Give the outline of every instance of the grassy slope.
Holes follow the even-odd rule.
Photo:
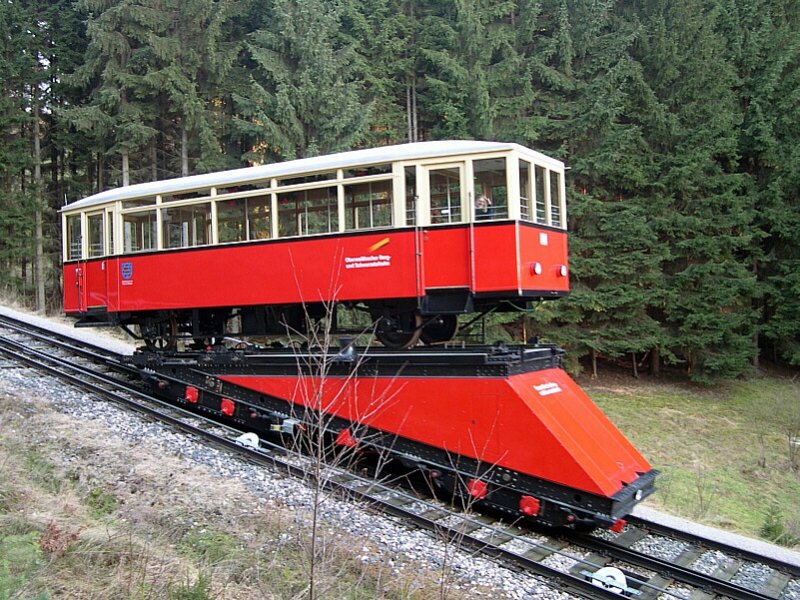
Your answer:
[[[648,503],[667,512],[758,537],[771,506],[774,517],[779,511],[782,524],[793,537],[800,537],[800,472],[790,469],[787,432],[790,422],[800,423],[800,398],[797,394],[797,386],[780,377],[767,377],[745,382],[730,382],[710,389],[678,384],[619,377],[612,377],[595,382],[581,381],[588,393],[661,473],[659,491]]]
[[[76,421],[53,410],[47,401],[35,398],[10,396],[0,385],[0,600],[18,599],[47,600],[52,598],[141,600],[161,597],[173,600],[280,599],[304,598],[308,595],[310,540],[305,509],[257,500],[241,483],[163,453],[152,441],[133,445],[109,435],[103,426],[90,421]],[[470,598],[476,597],[458,589],[452,573],[441,570],[429,571],[399,555],[391,565],[370,540],[326,528],[317,535],[316,598],[411,600]]]

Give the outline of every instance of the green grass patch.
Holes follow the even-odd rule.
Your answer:
[[[45,458],[37,449],[32,448],[27,450],[23,460],[23,464],[28,473],[29,479],[43,489],[51,493],[57,493],[60,489],[62,482],[55,474],[55,469],[52,463]]]
[[[178,552],[185,556],[209,564],[213,565],[236,557],[239,550],[236,538],[223,532],[216,531],[194,530],[185,534],[178,545]]]
[[[800,532],[800,473],[793,467],[789,439],[796,418],[800,424],[800,401],[795,383],[771,376],[754,381],[726,383],[714,389],[647,382],[616,381],[611,385],[600,382],[587,384],[588,392],[611,419],[662,474],[657,483],[659,489],[648,504],[678,515],[756,536],[763,535],[765,522],[774,532],[776,515],[780,515],[784,543]]]
[[[9,535],[0,539],[0,600],[8,600],[16,595],[36,572],[43,562],[43,558],[39,546],[39,533],[31,532],[24,535]]]
[[[168,600],[211,600],[211,578],[200,575],[195,582],[178,584],[174,586],[170,586],[167,596]]]
[[[84,503],[89,507],[91,516],[94,518],[99,519],[114,513],[118,504],[116,497],[101,488],[93,488],[84,499]]]

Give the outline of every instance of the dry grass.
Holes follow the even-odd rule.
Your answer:
[[[286,507],[256,498],[239,482],[227,480],[177,457],[168,456],[153,446],[131,447],[93,423],[74,420],[55,411],[44,400],[23,401],[0,391],[0,554],[11,558],[0,562],[0,600],[14,598],[129,599],[168,598],[191,600],[305,598],[308,587],[308,537],[302,518]],[[407,564],[411,576],[401,577],[379,559],[364,565],[361,555],[381,556],[372,543],[328,530],[320,536],[321,562],[316,586],[318,598],[375,598],[420,599],[440,597],[436,573]]]
[[[793,467],[789,453],[788,432],[792,422],[800,424],[800,396],[795,383],[784,377],[775,375],[747,381],[725,382],[710,388],[672,382],[614,376],[594,382],[582,380],[582,384],[597,403],[662,474],[658,482],[659,490],[647,503],[671,513],[753,536],[760,536],[766,522],[778,514],[788,535],[781,541],[790,545],[800,536],[800,472]]]

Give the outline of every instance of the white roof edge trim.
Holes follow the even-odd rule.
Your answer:
[[[363,165],[430,158],[439,158],[444,156],[515,150],[544,166],[563,171],[564,167],[562,162],[514,143],[460,140],[420,142],[364,149],[264,165],[137,184],[104,191],[66,205],[59,210],[63,212],[70,212],[112,202],[174,193],[189,192],[194,190],[236,184],[240,185],[288,175],[310,173],[355,167]]]

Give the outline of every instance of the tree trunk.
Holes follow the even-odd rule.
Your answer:
[[[654,346],[651,350],[650,359],[650,372],[653,376],[658,377],[660,376],[660,349],[658,346]]]
[[[412,106],[413,128],[413,132],[414,142],[418,142],[420,137],[419,135],[418,120],[417,93],[416,80],[416,76],[415,74],[412,83]]]
[[[182,126],[181,133],[181,176],[188,176],[189,174],[188,142],[188,134],[186,128]]]
[[[104,182],[104,160],[102,154],[98,152],[97,161],[97,192],[103,191],[105,183]]]
[[[34,103],[33,128],[34,166],[34,191],[36,208],[35,213],[35,264],[36,310],[45,313],[45,290],[44,265],[42,213],[42,186],[41,163],[40,127],[39,114],[39,104],[38,100]]]
[[[129,154],[127,150],[123,150],[122,155],[122,186],[126,186],[130,185],[130,175],[129,158]]]
[[[407,82],[406,91],[406,111],[407,121],[408,141],[413,143],[413,124],[411,112],[411,85],[410,78]]]
[[[150,148],[151,174],[151,181],[158,181],[158,161],[157,144],[156,137],[155,135]]]
[[[752,360],[752,365],[757,368],[760,366],[759,345],[759,332],[756,330],[753,335],[753,339],[754,353]]]
[[[597,353],[594,347],[591,351],[592,376],[593,379],[596,379],[598,375],[597,364]]]
[[[416,80],[415,76],[411,76],[408,80],[407,85],[406,102],[408,137],[409,142],[415,142],[419,141],[417,105]]]
[[[638,369],[636,353],[632,351],[632,360],[633,376],[638,379],[639,375],[638,373]]]
[[[753,334],[753,338],[754,354],[752,360],[752,365],[757,368],[760,366],[759,347],[759,342],[758,319],[756,322],[757,324]],[[755,278],[758,283],[758,261],[756,257],[753,257],[753,262],[752,271]]]

